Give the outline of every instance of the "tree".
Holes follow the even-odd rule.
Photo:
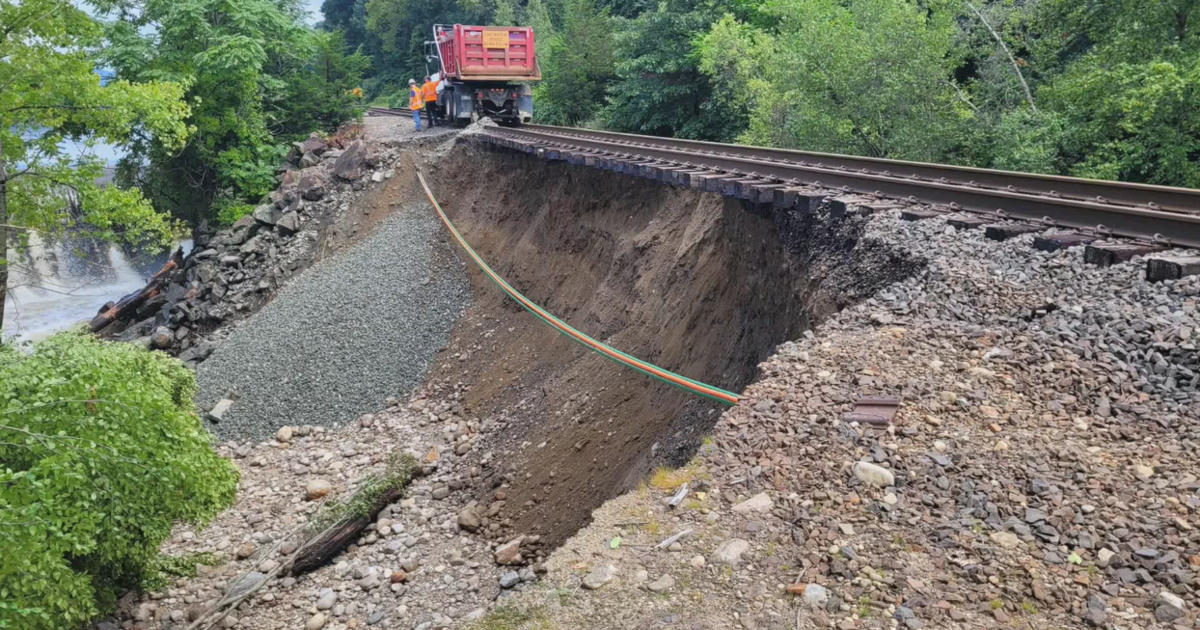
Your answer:
[[[111,612],[119,595],[155,577],[160,547],[177,520],[202,525],[234,499],[238,475],[232,464],[216,455],[194,409],[195,375],[178,361],[164,354],[117,342],[104,342],[83,331],[62,333],[38,344],[30,354],[0,344],[0,549],[0,627],[46,630],[79,627],[97,615]]]
[[[707,73],[721,79],[726,91],[745,90],[744,98],[753,104],[748,131],[740,139],[749,143],[901,159],[939,160],[959,141],[961,122],[971,116],[971,110],[958,99],[950,79],[956,61],[951,53],[955,35],[955,14],[945,3],[886,0],[772,0],[762,8],[778,23],[770,32],[722,22],[699,42]],[[753,52],[745,62],[732,60],[725,49],[731,46]]]
[[[606,10],[597,10],[593,0],[563,0],[562,28],[542,38],[535,27],[535,41],[544,78],[534,89],[535,115],[541,122],[562,125],[576,125],[591,120],[603,105],[608,86],[614,77],[612,19]]]
[[[315,32],[304,25],[300,0],[132,0],[110,15],[116,19],[107,26],[110,44],[104,55],[120,78],[137,81],[168,79],[187,85],[195,136],[182,150],[175,150],[148,134],[140,134],[126,162],[147,164],[142,177],[155,203],[194,223],[232,207],[248,208],[276,186],[274,171],[285,153],[287,142],[317,129],[307,127],[314,123],[329,131],[359,111],[352,100],[343,98],[349,79],[361,70],[362,58],[347,57],[340,72],[327,73],[328,62],[345,56],[337,37]]]
[[[700,58],[693,45],[693,37],[704,32],[730,8],[717,0],[663,0],[656,6],[631,19],[618,20],[614,49],[618,79],[609,89],[609,103],[603,114],[604,123],[611,129],[646,134],[725,141],[733,140],[745,126],[745,119],[713,102],[711,79],[700,71]]]
[[[91,51],[102,43],[103,29],[77,5],[63,0],[24,0],[19,3],[0,3],[0,326],[8,289],[8,249],[25,245],[32,230],[54,237],[73,227],[89,225],[94,236],[162,246],[170,242],[170,220],[155,211],[138,191],[95,185],[103,166],[96,158],[74,158],[64,150],[63,142],[69,139],[88,144],[101,140],[123,145],[136,135],[152,137],[167,150],[178,150],[190,131],[184,120],[189,111],[182,98],[185,85],[155,80],[136,82],[117,80],[102,87]],[[67,196],[77,199],[78,203],[67,203]]]

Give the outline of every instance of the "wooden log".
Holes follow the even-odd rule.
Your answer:
[[[149,298],[154,296],[162,285],[173,271],[183,265],[182,248],[175,251],[170,259],[164,265],[150,280],[144,288],[121,298],[115,305],[93,318],[89,324],[91,332],[95,333],[118,319],[121,319],[130,312],[136,309]]]
[[[290,575],[298,576],[321,567],[358,538],[362,531],[374,522],[380,511],[388,505],[403,498],[404,486],[382,494],[371,506],[368,515],[354,518],[331,530],[320,535],[318,539],[309,544],[305,550],[297,552],[290,569]]]

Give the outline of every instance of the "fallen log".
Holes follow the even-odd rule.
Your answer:
[[[373,523],[381,511],[388,505],[401,499],[409,482],[422,472],[413,457],[401,455],[388,462],[388,472],[382,477],[370,482],[357,492],[351,500],[331,511],[331,516],[324,521],[334,520],[333,526],[317,527],[321,532],[306,543],[303,549],[296,552],[289,569],[291,576],[298,576],[321,567],[359,537],[363,530]]]
[[[143,289],[124,296],[114,305],[92,319],[89,324],[91,332],[95,333],[134,310],[147,300],[157,294],[160,288],[173,271],[181,267],[183,263],[182,248],[179,248],[157,273],[150,280]]]

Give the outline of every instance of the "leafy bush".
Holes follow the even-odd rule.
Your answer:
[[[234,499],[238,475],[232,464],[216,456],[191,402],[196,389],[194,375],[175,359],[126,344],[101,341],[81,332],[66,332],[41,342],[28,355],[0,344],[0,550],[0,627],[39,629],[75,628],[98,614],[109,612],[122,592],[136,588],[161,569],[158,548],[178,519],[201,526]]]
[[[229,227],[242,218],[249,214],[254,210],[254,206],[230,200],[219,200],[213,205],[216,209],[216,216],[218,225],[222,227]]]

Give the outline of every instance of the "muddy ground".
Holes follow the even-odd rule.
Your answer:
[[[736,392],[750,382],[757,366],[777,344],[796,337],[847,304],[919,269],[922,264],[857,238],[862,226],[852,221],[832,225],[759,211],[742,202],[487,149],[467,140],[431,168],[434,192],[466,239],[512,286],[571,325],[622,351],[688,377]],[[469,416],[506,416],[512,427],[491,448],[501,465],[475,491],[497,514],[492,534],[501,539],[535,533],[553,547],[585,524],[596,506],[632,488],[657,466],[678,466],[690,459],[725,407],[646,377],[593,354],[525,312],[469,264],[476,297],[473,306],[455,328],[449,348],[431,374],[454,373],[470,386],[463,403]]]

